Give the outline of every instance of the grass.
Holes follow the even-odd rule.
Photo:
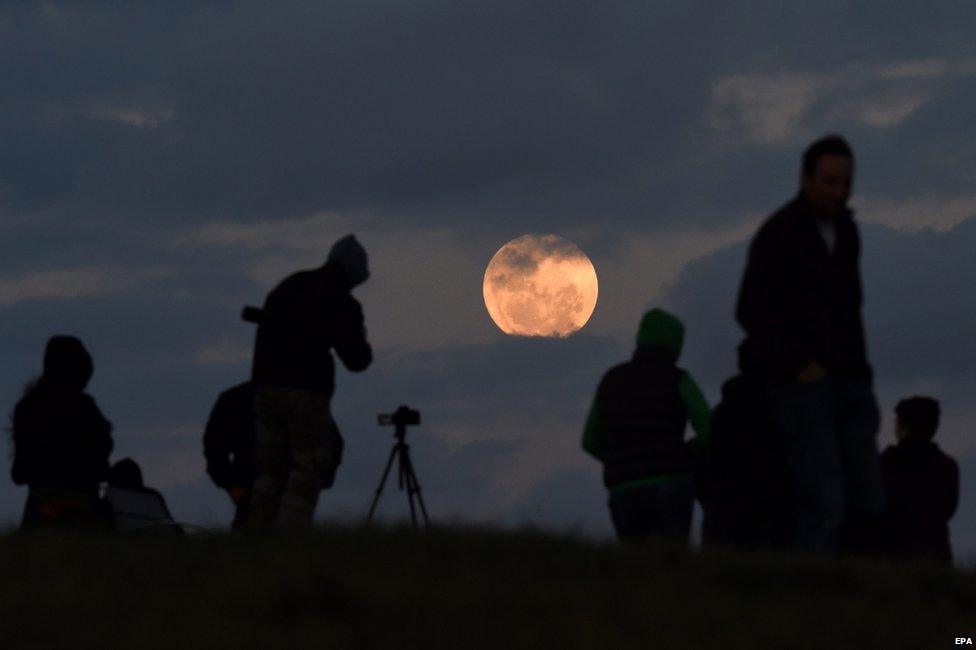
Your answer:
[[[444,529],[421,535],[402,530],[337,529],[290,535],[230,535],[176,539],[88,535],[60,538],[14,535],[0,539],[3,595],[0,599],[0,645],[4,648],[415,648],[750,648],[952,648],[956,637],[976,637],[976,574],[923,564],[894,566],[883,562],[694,552],[659,546],[625,548],[537,534]]]

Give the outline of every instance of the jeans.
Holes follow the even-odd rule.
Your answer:
[[[654,537],[665,538],[676,542],[687,543],[690,532],[695,491],[692,477],[676,477],[659,483],[613,491],[609,494],[609,506],[614,527],[619,539],[624,542],[641,541]]]
[[[818,381],[777,386],[770,389],[770,401],[774,423],[784,442],[793,488],[797,518],[796,525],[797,545],[803,551],[833,554],[839,550],[842,526],[870,528],[864,524],[879,516],[884,506],[884,494],[876,439],[880,418],[876,400],[869,382],[828,377]]]

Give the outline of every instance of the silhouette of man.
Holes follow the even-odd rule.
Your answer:
[[[254,388],[256,478],[250,504],[249,525],[260,526],[276,525],[310,526],[322,482],[323,469],[334,462],[336,430],[330,411],[330,400],[334,390],[334,364],[331,352],[333,348],[348,370],[363,371],[372,362],[372,351],[367,341],[361,305],[349,292],[368,278],[367,254],[351,234],[335,243],[323,267],[293,274],[280,283],[267,297],[256,337],[252,373]]]
[[[882,455],[882,468],[887,497],[888,546],[895,556],[929,558],[949,563],[952,559],[948,523],[955,512],[959,502],[959,470],[956,461],[941,451],[933,439],[939,425],[940,411],[938,400],[925,397],[913,397],[900,401],[896,407],[896,445],[888,447]]]
[[[30,486],[21,526],[23,530],[44,527],[68,527],[80,525],[95,525],[99,522],[98,491],[100,482],[107,478],[109,471],[108,458],[113,446],[111,427],[91,397],[84,391],[93,373],[92,358],[79,339],[68,336],[54,336],[46,344],[42,376],[28,388],[15,407],[12,426],[14,453],[11,475],[15,484]]]
[[[645,313],[639,328],[636,349],[631,360],[610,369],[602,378],[586,422],[582,443],[584,450],[602,462],[604,483],[609,491],[609,506],[615,530],[622,541],[640,541],[656,535],[683,543],[688,542],[695,492],[692,476],[693,454],[684,441],[684,434],[689,418],[696,433],[695,446],[702,450],[707,443],[709,427],[709,407],[696,383],[686,371],[676,366],[683,342],[684,327],[676,317],[659,308]]]
[[[850,531],[864,530],[883,508],[883,494],[876,438],[880,418],[872,387],[872,372],[867,360],[861,314],[862,294],[859,265],[860,245],[858,230],[847,202],[851,193],[854,168],[854,153],[840,136],[828,136],[811,144],[803,155],[800,194],[767,219],[752,241],[738,299],[736,318],[745,331],[742,366],[762,376],[770,387],[770,404],[775,425],[783,440],[792,477],[797,520],[797,543],[803,550],[830,553],[838,551],[845,517]]]
[[[248,381],[226,390],[219,395],[208,419],[204,434],[204,453],[206,460],[206,470],[215,485],[227,492],[235,507],[235,515],[232,525],[233,530],[245,527],[249,512],[250,499],[256,472],[254,459],[255,433],[254,391],[252,382]]]

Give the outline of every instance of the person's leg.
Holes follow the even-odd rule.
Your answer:
[[[290,402],[289,424],[290,432],[290,468],[281,498],[276,523],[285,526],[307,527],[311,525],[314,512],[322,485],[323,471],[331,460],[335,432],[327,398],[310,391],[296,391]]]
[[[885,500],[877,442],[880,416],[876,400],[871,387],[867,382],[848,382],[838,382],[837,390],[838,400],[837,434],[843,466],[845,485],[845,544],[849,550],[860,552],[873,552],[880,549],[881,540],[877,538],[879,523]]]
[[[286,469],[288,432],[284,422],[280,416],[281,389],[254,387],[255,434],[255,461],[256,477],[250,494],[247,522],[247,527],[268,527],[274,522],[279,506],[281,494],[281,483],[279,478]]]
[[[824,553],[836,553],[844,509],[844,476],[836,434],[835,399],[832,380],[827,379],[815,382],[791,384],[771,389],[770,402],[775,425],[783,440],[792,483],[795,502],[797,547],[806,551]]]
[[[653,526],[653,503],[649,502],[647,491],[645,487],[638,487],[610,492],[609,506],[614,527],[620,542],[637,542],[645,540],[652,534]]]
[[[674,543],[687,544],[689,539],[691,527],[694,502],[694,485],[691,477],[681,477],[648,486],[655,498],[655,516],[653,520],[654,529],[653,534]]]

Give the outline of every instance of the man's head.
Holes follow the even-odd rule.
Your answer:
[[[938,427],[940,418],[940,411],[939,402],[933,398],[917,396],[901,400],[895,408],[896,416],[896,438],[900,441],[910,438],[919,438],[927,440],[931,440],[934,436]]]
[[[72,336],[59,335],[51,337],[46,344],[43,365],[43,377],[47,383],[71,390],[81,391],[86,387],[93,373],[93,363],[90,355],[80,340]]]
[[[854,168],[854,157],[851,148],[843,138],[837,135],[829,135],[811,144],[804,152],[801,177],[802,194],[822,217],[835,217],[843,211],[851,194]]]
[[[327,263],[335,266],[340,270],[351,288],[363,283],[369,276],[367,253],[355,237],[350,234],[335,243],[330,252]]]
[[[109,485],[121,488],[132,489],[137,489],[145,487],[144,481],[141,469],[137,463],[132,459],[128,457],[117,462],[110,468],[108,480]]]

